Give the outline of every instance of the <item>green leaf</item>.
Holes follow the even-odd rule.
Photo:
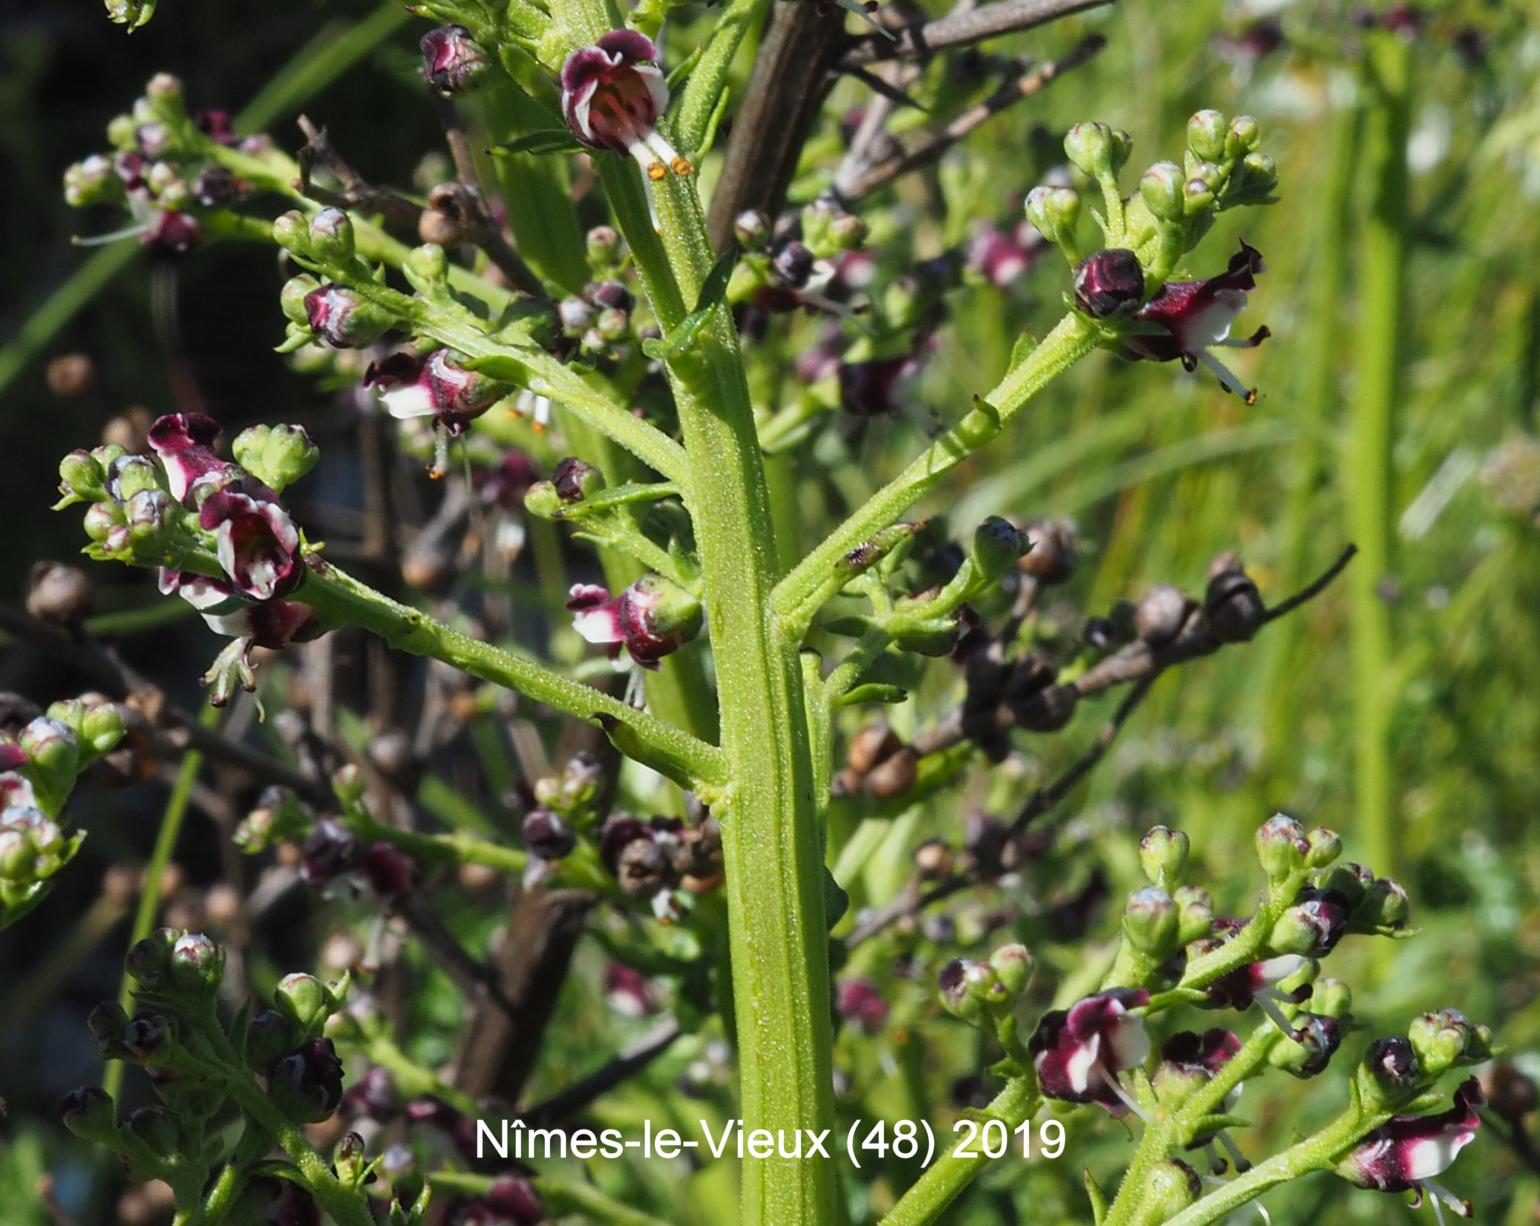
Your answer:
[[[696,307],[661,338],[644,340],[642,348],[644,353],[654,360],[667,361],[680,356],[690,350],[715,309],[724,299],[731,274],[739,253],[737,247],[731,247],[719,257],[703,283]]]
[[[540,155],[573,153],[581,151],[583,146],[569,130],[564,129],[542,129],[531,132],[513,141],[495,146],[488,151],[493,157],[502,157],[522,153]]]
[[[867,683],[855,687],[838,698],[836,706],[849,706],[870,703],[894,704],[903,702],[908,698],[909,692],[906,688],[897,685],[880,683]]]

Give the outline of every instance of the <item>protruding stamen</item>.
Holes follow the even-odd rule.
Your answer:
[[[1109,1072],[1104,1063],[1098,1061],[1095,1067],[1095,1071],[1100,1074],[1114,1094],[1136,1115],[1147,1125],[1153,1122],[1151,1115],[1135,1100],[1121,1084],[1116,1076]]]
[[[1196,355],[1198,361],[1210,369],[1218,378],[1223,391],[1239,394],[1249,407],[1257,403],[1258,393],[1256,389],[1246,387],[1243,381],[1238,378],[1222,363],[1209,352],[1203,351]]]

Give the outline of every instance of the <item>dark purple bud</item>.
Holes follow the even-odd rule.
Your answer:
[[[769,275],[775,283],[785,288],[796,290],[806,286],[813,272],[815,257],[812,251],[799,241],[792,240],[783,244],[773,253],[769,265]]]
[[[666,850],[657,842],[649,838],[631,840],[624,845],[616,858],[615,875],[622,891],[630,897],[640,899],[652,898],[670,883],[671,867]]]
[[[484,77],[491,67],[484,50],[472,39],[468,30],[460,26],[441,26],[429,31],[419,40],[424,62],[424,75],[429,84],[442,95],[451,96],[467,92]]]
[[[322,1038],[307,1043],[275,1061],[270,1070],[268,1079],[270,1095],[290,1117],[301,1123],[315,1123],[328,1118],[336,1109],[342,1098],[343,1066],[330,1039]]]
[[[169,209],[157,212],[154,220],[140,235],[140,244],[157,251],[181,254],[192,250],[201,242],[204,231],[202,223],[196,218],[184,212]]]
[[[356,838],[346,826],[332,818],[323,818],[317,822],[312,833],[303,846],[300,875],[307,884],[318,887],[326,884],[353,866],[356,849]]]
[[[1212,1028],[1200,1034],[1190,1031],[1178,1032],[1165,1042],[1160,1049],[1161,1060],[1191,1072],[1196,1071],[1212,1078],[1240,1049],[1240,1040],[1233,1032],[1220,1028]]]
[[[218,208],[231,203],[235,198],[237,191],[235,179],[229,171],[220,166],[209,166],[200,171],[192,185],[193,196],[202,207],[209,208]]]
[[[635,298],[623,282],[612,280],[589,282],[583,292],[583,298],[597,310],[615,309],[628,312],[634,308]]]
[[[1340,1044],[1342,1036],[1342,1025],[1339,1018],[1301,1011],[1296,1013],[1292,1021],[1294,1029],[1288,1040],[1276,1045],[1269,1056],[1269,1063],[1299,1078],[1313,1077],[1325,1070]]]
[[[1226,554],[1216,561],[1204,598],[1204,610],[1212,631],[1221,642],[1244,642],[1253,638],[1264,622],[1266,610],[1256,586],[1233,555]]]
[[[366,302],[353,291],[335,284],[326,284],[308,293],[304,301],[309,327],[327,344],[336,348],[353,348],[367,346],[380,339],[392,326],[393,320],[371,304]]]
[[[557,814],[546,808],[537,808],[527,813],[523,820],[523,835],[525,846],[534,855],[546,861],[559,860],[571,853],[576,844],[576,837],[573,831]]]
[[[159,1014],[142,1010],[128,1021],[123,1030],[122,1046],[129,1058],[141,1063],[151,1062],[157,1052],[162,1050],[170,1037],[170,1029],[167,1020]]]
[[[1133,251],[1119,248],[1101,250],[1081,261],[1074,270],[1074,294],[1077,308],[1094,319],[1105,319],[1132,315],[1143,301],[1145,283],[1142,268]]]
[[[1364,1064],[1374,1081],[1385,1093],[1398,1094],[1416,1083],[1422,1075],[1415,1051],[1408,1039],[1396,1036],[1374,1040],[1365,1055]]]
[[[551,479],[560,501],[567,504],[579,502],[601,491],[604,487],[604,478],[596,468],[575,457],[566,457],[558,462],[553,472]]]

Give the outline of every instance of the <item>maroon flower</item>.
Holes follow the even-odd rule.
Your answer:
[[[1217,979],[1209,985],[1207,1004],[1212,1007],[1243,1010],[1250,1007],[1258,995],[1267,992],[1284,979],[1294,974],[1304,966],[1306,959],[1298,955],[1281,955],[1276,957],[1248,964]],[[1282,998],[1282,993],[1272,993],[1273,997]]]
[[[229,488],[218,490],[205,499],[199,511],[199,526],[214,534],[219,563],[238,592],[254,600],[263,601],[292,592],[304,578],[304,565],[299,553],[299,535],[287,513],[276,502],[258,499]]]
[[[343,1091],[343,1066],[330,1039],[322,1038],[310,1041],[274,1062],[268,1076],[269,1090],[295,1118],[307,1123],[319,1122],[330,1116],[340,1104]]]
[[[1186,1030],[1175,1034],[1162,1045],[1160,1053],[1162,1061],[1171,1063],[1186,1071],[1202,1072],[1212,1077],[1240,1050],[1240,1041],[1233,1032],[1220,1028],[1212,1028],[1200,1034]]]
[[[561,70],[562,112],[574,135],[586,145],[631,156],[641,164],[651,180],[660,180],[671,170],[678,175],[690,174],[693,168],[657,131],[656,124],[668,105],[668,91],[664,74],[657,64],[658,50],[649,38],[631,29],[607,32],[595,45],[572,52]]]
[[[606,1001],[612,1010],[626,1017],[643,1017],[656,1013],[660,1007],[657,992],[650,981],[638,971],[622,963],[612,961],[606,965],[604,976],[604,989]]]
[[[880,1031],[888,1016],[889,1008],[874,983],[864,978],[849,978],[838,982],[836,993],[836,1011],[841,1019],[864,1034],[871,1035]]]
[[[452,436],[458,435],[509,391],[504,385],[461,367],[453,361],[448,350],[439,349],[424,357],[408,352],[400,352],[368,367],[363,382],[364,386],[380,388],[387,412],[398,420],[430,415]]]
[[[1339,1173],[1360,1187],[1395,1193],[1426,1190],[1460,1216],[1471,1217],[1471,1206],[1432,1181],[1452,1164],[1459,1152],[1475,1138],[1480,1122],[1476,1109],[1484,1100],[1478,1081],[1471,1077],[1456,1090],[1453,1105],[1448,1111],[1430,1116],[1396,1116],[1368,1134],[1338,1167]]]
[[[372,845],[364,854],[359,863],[359,870],[377,896],[386,903],[395,903],[410,893],[415,883],[417,872],[415,863],[405,852],[389,843],[380,842]]]
[[[194,249],[201,241],[204,233],[204,227],[198,219],[185,212],[170,209],[158,211],[147,227],[139,233],[140,244],[158,251],[182,254]]]
[[[1148,991],[1115,988],[1082,999],[1067,1011],[1054,1011],[1044,1016],[1029,1044],[1041,1091],[1047,1097],[1074,1102],[1102,1104],[1112,1115],[1121,1115],[1135,1107],[1117,1079],[1120,1072],[1141,1065],[1149,1053],[1149,1042],[1142,1020],[1128,1011],[1149,1002]]]
[[[333,284],[327,284],[310,291],[305,297],[304,303],[310,328],[329,345],[336,348],[362,347],[373,343],[389,330],[389,321],[367,306],[352,290]]]
[[[1073,281],[1076,307],[1096,320],[1129,315],[1140,307],[1145,291],[1145,282],[1142,267],[1133,251],[1121,248],[1099,250],[1075,266]]]
[[[440,26],[422,36],[420,46],[424,61],[424,75],[431,86],[442,95],[450,96],[466,92],[482,78],[490,67],[485,51],[472,39],[468,30],[460,25]]]
[[[1168,281],[1134,316],[1135,321],[1149,330],[1126,335],[1122,342],[1125,353],[1132,358],[1159,361],[1180,360],[1187,371],[1194,371],[1200,362],[1216,374],[1223,390],[1239,392],[1248,404],[1256,403],[1256,389],[1249,389],[1208,351],[1214,347],[1253,348],[1270,335],[1264,326],[1243,342],[1229,338],[1232,325],[1247,303],[1247,293],[1255,287],[1255,275],[1265,269],[1260,254],[1242,240],[1239,253],[1232,257],[1225,274],[1199,281]]]
[[[968,264],[999,289],[1013,283],[1030,270],[1047,246],[1038,231],[1024,222],[1007,232],[992,226],[979,232],[970,243],[968,251]]]
[[[570,590],[566,608],[573,613],[574,628],[587,642],[610,646],[612,659],[624,648],[635,664],[648,669],[658,669],[660,660],[694,637],[701,627],[701,605],[692,595],[657,574],[648,574],[637,580],[617,597],[611,597],[607,589],[597,585],[575,584]]]
[[[233,466],[216,455],[212,448],[221,428],[212,418],[200,413],[164,415],[155,421],[148,432],[148,441],[165,468],[171,494],[186,507],[194,505],[190,494],[206,475],[221,478],[233,472]]]

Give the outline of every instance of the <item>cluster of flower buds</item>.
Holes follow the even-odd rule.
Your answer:
[[[220,148],[233,148],[247,154],[261,154],[271,146],[266,136],[236,138],[228,115],[221,111],[187,112],[181,81],[164,72],[152,78],[130,112],[113,119],[106,130],[112,152],[93,154],[70,166],[64,173],[65,202],[76,207],[103,204],[127,210],[132,225],[105,238],[137,234],[142,244],[164,252],[187,252],[203,240],[207,215],[236,203],[250,189],[217,158]]]
[[[580,294],[563,298],[557,305],[557,322],[567,346],[584,362],[615,362],[623,359],[636,335],[634,316],[636,297],[622,280],[613,276],[588,282]]]
[[[845,314],[848,309],[836,299],[849,287],[835,284],[844,257],[859,250],[867,235],[866,223],[830,199],[820,198],[777,226],[760,210],[746,211],[735,220],[734,233],[743,253],[734,269],[726,295],[733,305],[749,305],[766,312],[789,312],[803,307]]]
[[[692,825],[676,818],[657,816],[647,820],[616,813],[607,820],[599,835],[599,857],[628,897],[651,902],[654,913],[663,921],[672,921],[679,915],[680,901],[675,893],[681,889],[690,894],[702,894],[718,887],[721,879],[721,833],[715,819],[709,816]]]
[[[256,647],[275,650],[316,635],[321,628],[309,607],[285,600],[303,581],[306,572],[300,534],[278,499],[281,490],[311,470],[319,455],[302,426],[253,427],[235,439],[233,463],[214,451],[219,425],[203,414],[175,414],[158,418],[148,432],[152,455],[130,455],[118,443],[69,454],[60,464],[62,498],[55,509],[89,501],[84,521],[90,556],[159,567],[162,593],[179,595],[202,614],[211,629],[232,639],[204,677],[216,704],[226,703],[237,687],[255,688],[250,655]]]
[[[533,858],[527,880],[534,881],[550,872],[555,863],[564,859],[576,849],[580,837],[588,834],[596,828],[604,814],[610,791],[610,783],[598,759],[587,752],[576,754],[565,763],[560,773],[535,781],[522,821],[523,843]]]
[[[1035,187],[1026,200],[1026,216],[1044,239],[1061,247],[1074,267],[1074,305],[1082,315],[1099,323],[1117,352],[1132,360],[1179,361],[1190,371],[1202,364],[1216,375],[1222,387],[1253,403],[1257,396],[1211,352],[1218,347],[1255,347],[1269,335],[1264,327],[1242,341],[1229,335],[1263,266],[1260,254],[1243,242],[1224,273],[1202,280],[1171,280],[1178,263],[1207,230],[1218,210],[1270,202],[1277,175],[1272,159],[1260,150],[1260,128],[1250,115],[1228,119],[1217,111],[1200,111],[1189,120],[1184,163],[1158,162],[1143,172],[1137,193],[1124,199],[1117,178],[1131,151],[1129,135],[1100,123],[1079,123],[1064,140],[1067,157],[1102,193],[1104,212],[1092,211],[1104,237],[1097,250],[1085,254],[1076,238],[1082,199],[1073,187]]]
[[[62,824],[63,808],[81,773],[93,762],[114,749],[125,734],[122,710],[100,694],[88,693],[79,698],[57,702],[22,727],[14,739],[0,734],[0,929],[17,920],[43,900],[56,874],[75,856],[85,833],[66,834]]]
[[[323,282],[307,272],[289,279],[280,293],[280,306],[288,322],[287,337],[278,350],[285,353],[317,341],[338,349],[362,348],[376,343],[399,322],[393,313],[359,290],[336,280]],[[273,237],[301,266],[364,285],[373,283],[373,271],[357,252],[354,226],[345,210],[325,207],[308,220],[296,209],[282,214],[273,222]],[[412,254],[433,251],[443,258],[442,249],[430,244]]]

